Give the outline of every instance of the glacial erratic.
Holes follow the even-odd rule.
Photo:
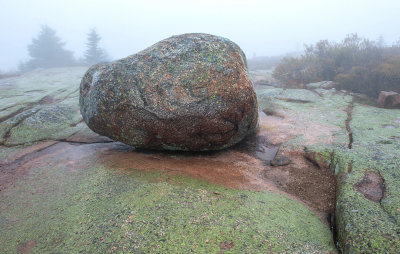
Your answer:
[[[93,131],[138,148],[197,151],[223,149],[237,143],[250,133],[254,132],[258,123],[258,110],[256,94],[248,75],[245,55],[237,45],[228,39],[206,34],[184,34],[165,39],[138,53],[116,61],[93,66],[85,73],[80,86],[80,108],[84,121]]]

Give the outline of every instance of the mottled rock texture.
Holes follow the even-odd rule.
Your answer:
[[[245,55],[237,45],[228,39],[206,34],[185,34],[168,38],[138,53],[114,62],[96,65],[88,70],[82,80],[80,88],[80,109],[84,120],[93,131],[138,148],[178,150],[218,150],[234,145],[257,128],[258,119],[257,100],[253,86],[248,76]]]
[[[381,91],[378,98],[378,103],[379,107],[386,108],[400,108],[400,94],[392,91],[389,92],[385,91]]]

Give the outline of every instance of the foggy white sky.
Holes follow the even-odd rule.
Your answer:
[[[340,41],[347,34],[356,32],[362,36],[376,40],[381,34],[389,45],[400,38],[400,0],[337,0],[333,1],[315,0],[203,0],[199,1],[187,0],[149,0],[139,1],[117,0],[110,1],[94,0],[0,0],[0,71],[14,70],[20,61],[28,60],[27,46],[39,32],[41,24],[46,24],[56,30],[59,37],[66,42],[65,48],[74,51],[77,58],[81,57],[85,49],[86,35],[90,28],[95,27],[103,39],[100,46],[106,49],[114,60],[137,52],[171,35],[193,32],[201,32],[224,36],[239,44],[249,59],[255,54],[258,56],[282,54],[302,49],[302,45],[316,42],[321,39]]]

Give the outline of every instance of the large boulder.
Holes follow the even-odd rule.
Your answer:
[[[228,39],[206,34],[185,34],[165,39],[138,53],[116,61],[92,66],[83,77],[80,87],[80,109],[84,120],[91,129],[100,134],[136,147],[141,148],[196,151],[197,150],[214,150],[226,148],[239,142],[248,134],[256,130],[258,123],[258,109],[255,91],[248,75],[245,55],[237,45]]]
[[[378,98],[378,106],[382,108],[400,108],[400,94],[392,91],[389,92],[385,91],[381,91]]]

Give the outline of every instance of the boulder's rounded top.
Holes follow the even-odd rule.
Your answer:
[[[210,56],[205,53],[213,53],[217,55],[223,55],[236,52],[240,53],[241,59],[245,67],[247,68],[246,58],[244,53],[237,44],[226,38],[209,34],[201,33],[186,33],[188,34],[175,35],[165,39],[153,45],[138,53],[138,55],[151,53],[151,57],[160,58],[169,57],[175,55],[191,53],[190,56],[196,58],[196,60],[208,60],[204,58]],[[211,59],[215,61],[219,59]]]

